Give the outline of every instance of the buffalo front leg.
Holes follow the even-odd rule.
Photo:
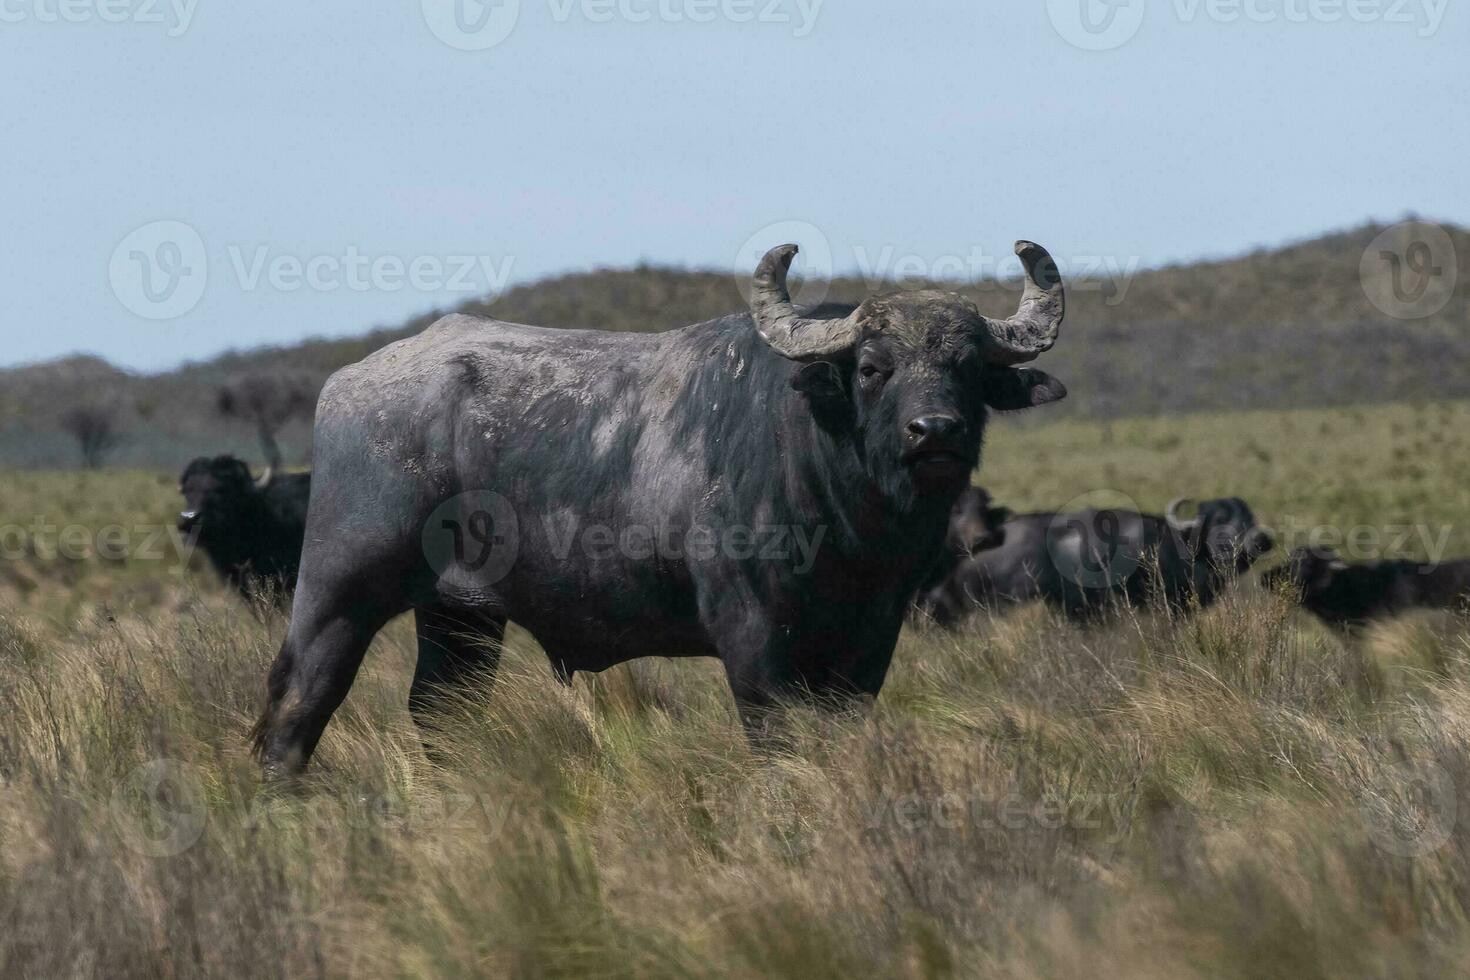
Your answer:
[[[254,747],[268,782],[297,774],[306,767],[332,714],[341,704],[353,682],[367,648],[388,617],[351,607],[341,608],[304,599],[296,604],[288,634],[267,679],[267,705],[253,732]]]
[[[762,750],[779,748],[789,728],[785,723],[783,707],[797,705],[809,707],[831,714],[859,714],[871,704],[873,693],[845,679],[835,681],[824,672],[805,673],[780,667],[787,655],[779,652],[770,660],[758,658],[737,663],[725,662],[726,671],[738,713],[747,736],[753,746]]]
[[[806,705],[833,715],[860,717],[867,713],[884,685],[902,622],[904,604],[864,616],[854,612],[855,627],[847,631],[830,630],[799,644],[788,641],[782,629],[762,629],[757,622],[722,647],[722,658],[741,719],[751,740],[758,745],[770,744],[782,731],[777,710],[782,703]]]
[[[719,645],[719,652],[739,717],[746,734],[753,746],[763,749],[773,747],[780,734],[780,705],[800,697],[800,691],[790,667],[788,652],[771,642],[772,633],[767,624],[757,619],[750,619],[731,630]]]
[[[739,718],[750,743],[758,747],[768,746],[780,723],[776,713],[783,693],[769,682],[762,671],[744,665],[733,668],[727,661],[726,672]]]
[[[470,685],[490,685],[499,663],[506,624],[505,618],[469,610],[443,606],[416,608],[418,659],[409,697],[410,711],[421,730],[428,730],[434,709],[437,703]]]

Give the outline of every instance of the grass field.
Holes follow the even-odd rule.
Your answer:
[[[1247,582],[1220,605],[1190,619],[1151,613],[1084,630],[1030,607],[952,635],[914,628],[904,635],[882,698],[864,720],[792,712],[786,749],[759,757],[747,747],[715,664],[645,661],[560,688],[529,638],[513,631],[494,696],[457,706],[435,740],[449,762],[431,764],[405,711],[412,631],[397,622],[379,640],[299,792],[264,794],[244,743],[285,621],[253,618],[164,534],[177,507],[173,474],[108,472],[0,475],[0,976],[555,976],[1446,977],[1470,968],[1470,624],[1447,614],[1421,614],[1343,638]],[[1470,403],[997,427],[981,475],[999,504],[1040,509],[1108,490],[1155,510],[1172,496],[1240,495],[1286,539],[1342,533],[1345,551],[1470,554]]]

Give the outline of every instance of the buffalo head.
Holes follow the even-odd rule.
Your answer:
[[[990,495],[982,487],[972,486],[960,494],[952,508],[946,541],[946,553],[959,556],[973,556],[982,551],[999,546],[1005,539],[1004,523],[1012,515],[1008,509],[993,507]]]
[[[1191,544],[1195,555],[1202,558],[1221,571],[1245,572],[1258,559],[1274,547],[1275,539],[1269,531],[1257,525],[1250,507],[1241,498],[1225,498],[1203,501],[1197,506],[1194,518],[1183,518],[1182,513],[1189,502],[1182,497],[1171,502],[1166,509],[1165,517],[1171,529]]]
[[[1327,589],[1338,572],[1349,568],[1332,549],[1317,549],[1302,547],[1292,551],[1286,563],[1270,570],[1262,576],[1262,585],[1273,592],[1289,588],[1296,591],[1305,599],[1309,599]]]
[[[784,357],[802,363],[792,382],[826,419],[843,419],[855,432],[869,472],[883,483],[905,480],[920,492],[957,491],[977,464],[987,409],[1014,410],[1055,401],[1066,395],[1061,383],[1040,371],[1016,368],[1053,347],[1064,315],[1064,290],[1056,265],[1045,249],[1024,240],[1015,246],[1025,271],[1025,287],[1017,314],[1005,320],[987,317],[968,299],[956,293],[930,289],[870,297],[842,318],[806,318],[794,308],[785,283],[796,245],[781,245],[766,254],[755,273],[751,307],[756,327],[767,344]]]
[[[188,464],[181,477],[179,489],[185,500],[185,509],[179,514],[178,528],[187,534],[210,521],[224,517],[238,509],[240,502],[269,485],[273,477],[272,470],[268,468],[257,478],[253,478],[246,463],[228,454],[211,458],[199,457]]]

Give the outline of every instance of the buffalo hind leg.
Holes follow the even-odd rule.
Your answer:
[[[431,732],[434,709],[444,698],[475,684],[488,685],[492,682],[499,663],[506,624],[506,618],[457,607],[433,606],[416,608],[418,659],[409,697],[409,709],[422,732]]]
[[[305,768],[328,722],[349,691],[369,644],[390,616],[365,604],[320,603],[304,597],[296,606],[287,637],[267,679],[267,705],[253,732],[253,743],[268,781],[296,775]]]

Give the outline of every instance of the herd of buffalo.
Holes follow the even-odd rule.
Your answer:
[[[1240,498],[1173,502],[1162,516],[1117,509],[1013,514],[972,484],[989,413],[1043,405],[1066,396],[1060,381],[1024,365],[1052,347],[1064,315],[1063,283],[1048,252],[1031,242],[1017,243],[1026,283],[1016,315],[994,320],[957,293],[921,289],[798,311],[785,284],[795,245],[769,251],[752,277],[750,311],[667,332],[640,334],[541,328],[455,314],[336,373],[323,389],[316,416],[312,475],[253,474],[232,456],[196,460],[183,472],[181,529],[193,534],[215,568],[248,597],[295,595],[288,634],[267,681],[267,703],[253,736],[268,778],[302,770],[379,628],[404,611],[416,616],[419,655],[408,703],[421,723],[439,695],[492,678],[507,620],[535,636],[560,680],[643,656],[716,656],[723,664],[744,725],[758,738],[775,703],[794,698],[831,706],[878,695],[904,620],[913,615],[951,626],[975,610],[1040,599],[1081,620],[1122,604],[1204,607],[1275,544]],[[1347,564],[1328,551],[1299,549],[1263,580],[1328,622],[1347,627],[1416,606],[1454,607],[1470,596],[1470,562]],[[808,553],[775,544],[793,538],[811,543]]]

